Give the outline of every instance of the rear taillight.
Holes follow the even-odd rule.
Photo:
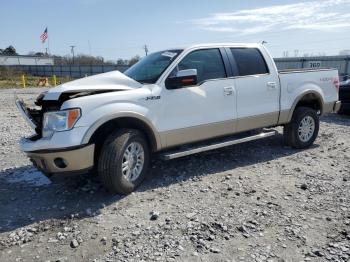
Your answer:
[[[336,89],[339,94],[339,89],[340,85],[339,81],[339,77],[335,77],[337,78],[334,78],[333,82],[334,86]]]

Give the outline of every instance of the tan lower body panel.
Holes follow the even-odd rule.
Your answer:
[[[231,134],[234,132],[236,125],[236,120],[226,121],[222,122],[203,125],[192,127],[179,129],[161,133],[162,141],[166,141],[166,147],[168,147],[190,143],[199,141],[215,137]]]
[[[191,143],[213,138],[237,133],[258,128],[266,127],[276,125],[278,117],[279,112],[273,112],[275,113],[266,114],[234,120],[215,123],[185,128],[164,132],[160,134],[162,141],[165,141],[166,145],[163,149],[184,144]]]
[[[324,114],[333,112],[334,104],[334,102],[330,103],[325,103],[323,107],[322,113]]]
[[[27,153],[28,157],[32,160],[39,169],[46,173],[57,173],[77,171],[84,170],[90,168],[94,165],[94,144],[82,148],[65,151],[54,152],[44,153]],[[58,158],[62,158],[68,166],[61,168],[56,165],[54,160]]]
[[[291,114],[291,110],[284,110],[280,112],[279,123],[278,123],[279,125],[283,124],[287,124],[290,120]]]
[[[323,108],[323,112],[322,112],[323,114],[337,112],[339,111],[341,106],[341,102],[339,101],[335,102],[325,103]]]
[[[325,103],[322,108],[322,114],[332,113],[334,112],[338,112],[340,108],[341,104],[338,100],[337,102],[333,102]],[[285,124],[291,121],[293,113],[293,110],[291,109],[289,110],[285,110],[281,111],[278,125]]]
[[[272,113],[264,114],[260,115],[243,118],[238,119],[236,133],[255,129],[260,128],[276,125],[278,120],[279,112],[274,112]]]
[[[334,105],[333,112],[338,113],[340,110],[342,104],[341,101],[337,101]]]

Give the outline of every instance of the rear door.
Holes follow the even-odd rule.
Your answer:
[[[185,87],[177,89],[168,89],[164,86],[161,96],[162,98],[162,116],[159,120],[158,125],[160,129],[162,138],[162,144],[164,141],[167,147],[202,140],[235,132],[236,102],[234,80],[227,77],[229,73],[225,63],[228,65],[228,60],[224,49],[216,48],[194,50],[189,53],[181,60],[170,75],[174,75],[178,70],[197,69],[198,85]]]
[[[232,62],[232,67],[235,73],[235,86],[237,94],[237,132],[244,131],[277,124],[279,115],[279,94],[280,90],[278,74],[271,62],[273,61],[266,61],[261,51],[257,48],[227,48],[226,50]]]

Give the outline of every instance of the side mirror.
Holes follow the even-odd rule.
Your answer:
[[[186,70],[181,70],[177,72],[176,76],[172,77],[168,77],[165,82],[166,88],[169,89],[176,89],[181,88],[187,86],[192,86],[197,84],[197,69],[188,69]]]

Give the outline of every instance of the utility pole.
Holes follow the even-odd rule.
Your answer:
[[[89,54],[91,56],[92,56],[91,51],[91,45],[90,40],[88,40]]]
[[[149,51],[147,45],[144,45],[145,56],[146,55],[147,56]]]
[[[72,64],[74,64],[75,55],[74,52],[74,48],[77,46],[71,45],[73,46],[69,46],[71,47],[72,59]]]

